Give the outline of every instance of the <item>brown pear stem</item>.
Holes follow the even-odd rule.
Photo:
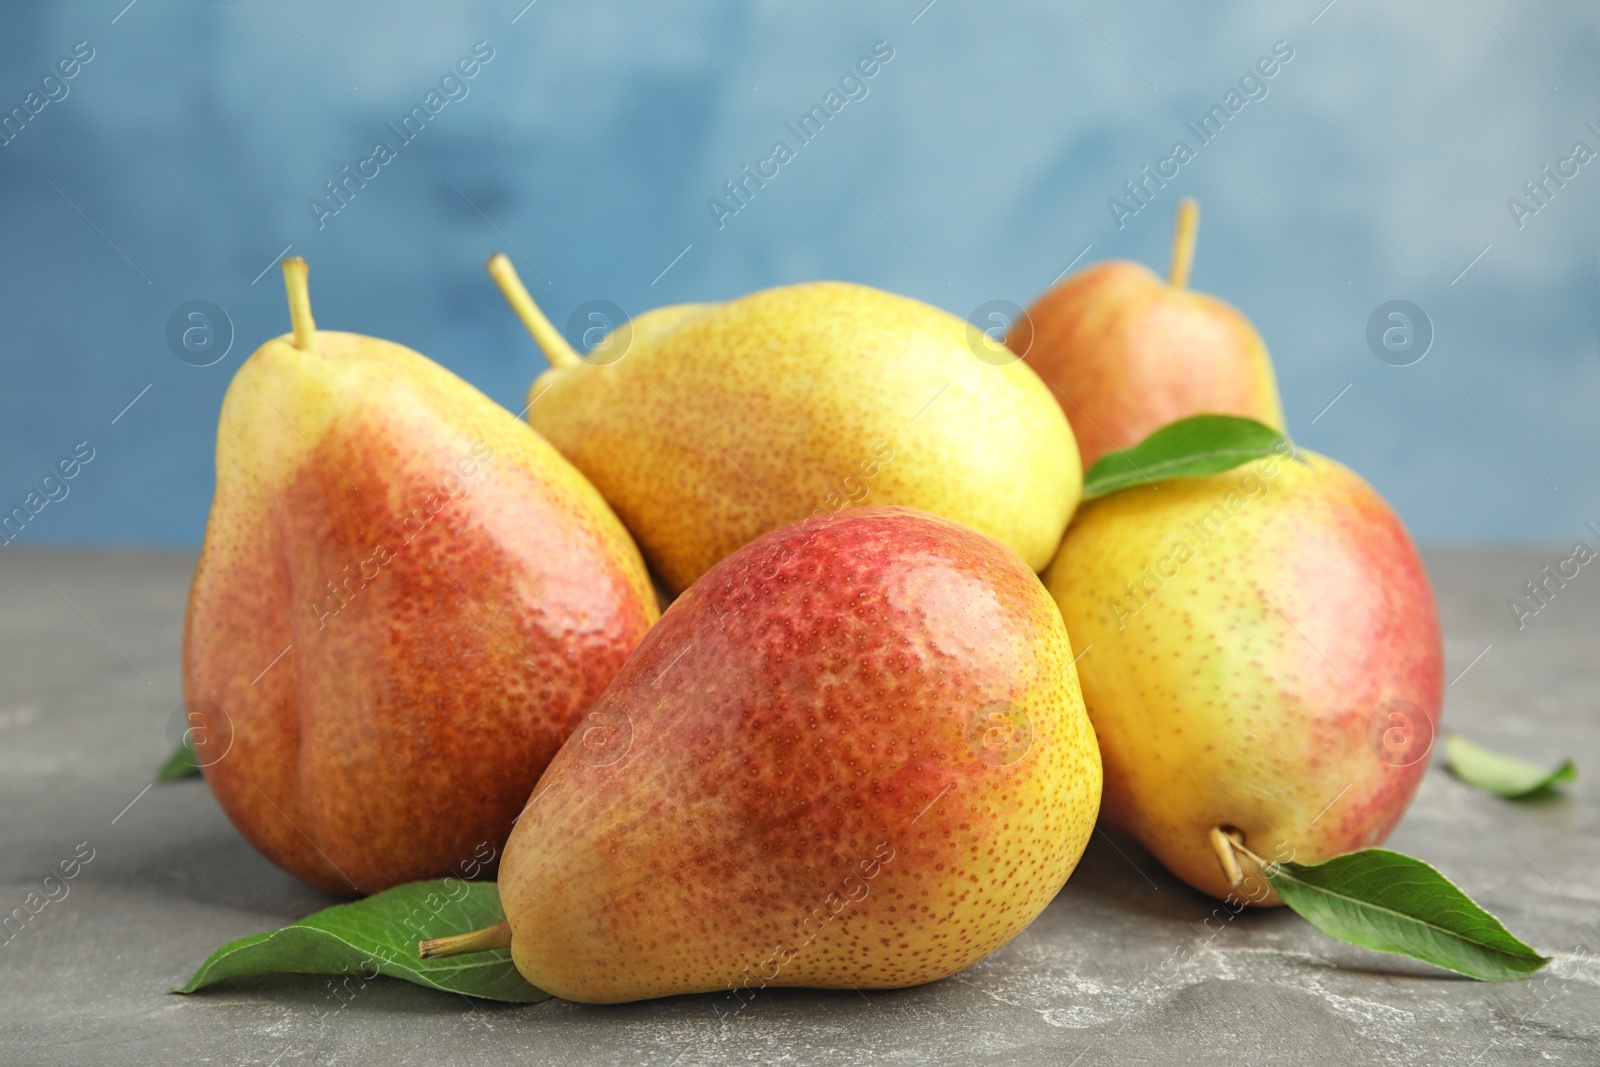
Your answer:
[[[1244,835],[1236,829],[1227,829],[1217,826],[1210,829],[1208,839],[1225,875],[1233,886],[1237,887],[1243,881],[1244,873],[1238,861],[1238,855],[1246,856],[1265,876],[1277,865],[1258,855],[1246,846]]]
[[[1194,255],[1199,218],[1199,209],[1197,201],[1190,197],[1183,197],[1179,203],[1176,217],[1169,280],[1172,286],[1181,289],[1187,287]]]
[[[448,957],[511,947],[512,935],[509,922],[503,921],[489,927],[466,933],[419,941],[418,946],[419,957],[424,959]]]
[[[294,338],[294,347],[308,353],[316,350],[316,327],[312,314],[308,286],[308,264],[304,258],[293,257],[282,260],[282,268],[285,280]]]
[[[495,253],[487,262],[488,272],[549,361],[552,367],[565,368],[577,366],[583,362],[582,358],[555,328],[534,301],[509,259],[502,253]]]
[[[1238,887],[1243,880],[1243,874],[1234,851],[1239,842],[1220,827],[1212,827],[1207,835],[1230,886]]]

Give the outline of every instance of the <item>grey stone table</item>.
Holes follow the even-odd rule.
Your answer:
[[[330,901],[273,868],[238,837],[199,781],[144,790],[168,748],[166,722],[179,700],[179,638],[192,558],[177,555],[33,553],[6,548],[0,560],[0,915],[18,907],[62,861],[92,852],[64,898],[50,902],[0,946],[0,1062],[169,1064],[452,1063],[688,1065],[734,1063],[1080,1064],[1600,1064],[1600,849],[1595,782],[1600,766],[1600,577],[1582,572],[1519,630],[1507,603],[1557,553],[1457,551],[1428,553],[1448,633],[1448,723],[1492,746],[1545,762],[1570,754],[1587,775],[1560,800],[1518,805],[1461,788],[1435,765],[1392,845],[1439,865],[1525,939],[1559,958],[1535,980],[1490,986],[1331,941],[1283,910],[1204,924],[1214,905],[1174,880],[1133,843],[1097,834],[1075,877],[1034,926],[993,957],[948,980],[917,989],[869,994],[766,990],[739,1015],[723,1020],[707,996],[598,1009],[554,1001],[526,1008],[481,1004],[380,978],[344,1004],[316,977],[258,977],[189,998],[169,994],[217,944],[307,915]]]

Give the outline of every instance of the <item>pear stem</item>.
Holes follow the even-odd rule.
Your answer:
[[[1243,873],[1237,861],[1234,849],[1242,846],[1238,840],[1220,827],[1212,827],[1208,835],[1210,843],[1227,878],[1231,886],[1238,887],[1243,880]]]
[[[1209,829],[1208,838],[1226,877],[1235,888],[1244,880],[1245,875],[1238,861],[1239,854],[1246,857],[1266,876],[1278,865],[1259,856],[1245,845],[1244,835],[1236,829],[1227,829],[1219,826]]]
[[[1187,287],[1194,255],[1199,218],[1199,209],[1197,201],[1190,197],[1183,197],[1179,203],[1176,217],[1169,280],[1172,286],[1181,289]]]
[[[448,957],[511,947],[512,935],[509,922],[503,921],[492,926],[466,933],[419,941],[418,946],[419,957],[424,959]]]
[[[308,264],[304,258],[293,257],[282,260],[282,268],[285,280],[294,338],[294,347],[310,353],[316,349],[316,328],[311,309],[308,286]]]
[[[554,368],[567,368],[579,365],[584,361],[562,335],[557,331],[539,308],[522,282],[510,260],[502,253],[495,253],[487,262],[488,272]]]

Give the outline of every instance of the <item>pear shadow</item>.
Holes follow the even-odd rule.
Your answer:
[[[1087,897],[1113,910],[1132,913],[1151,918],[1183,918],[1192,913],[1206,914],[1215,903],[1174,876],[1150,853],[1130,837],[1101,823],[1097,826],[1077,867],[1056,899]]]
[[[682,1022],[702,1018],[709,1024],[760,1024],[764,1018],[780,1017],[789,1022],[815,1009],[831,1025],[856,1017],[865,1018],[894,1009],[897,1001],[914,998],[922,991],[943,985],[948,978],[899,989],[852,990],[795,986],[772,986],[743,991],[684,994],[622,1004],[592,1005],[556,1000],[564,1014],[602,1018],[609,1024],[632,1021],[659,1023],[665,1013]]]
[[[1056,899],[1065,900],[1075,895],[1093,899],[1097,904],[1121,913],[1133,913],[1145,919],[1179,920],[1194,925],[1214,917],[1218,908],[1227,908],[1222,902],[1188,885],[1166,870],[1155,857],[1129,836],[1099,824],[1078,868]],[[1413,960],[1380,954],[1368,962],[1354,963],[1318,957],[1314,946],[1284,948],[1308,957],[1306,967],[1332,975],[1357,976],[1388,981],[1473,982],[1477,980]],[[1228,919],[1229,925],[1245,931],[1305,929],[1317,939],[1325,938],[1309,922],[1285,906],[1265,908],[1246,906]],[[1328,946],[1343,944],[1329,938]]]
[[[485,1000],[416,985],[399,978],[382,975],[352,987],[338,987],[338,975],[272,973],[225,979],[192,994],[171,994],[173,1001],[245,1006],[267,1001],[306,1013],[310,1019],[341,1014],[377,1016],[456,1016],[469,1011],[491,1016],[541,1012],[578,1022],[659,1024],[665,1018],[686,1023],[699,1019],[708,1024],[760,1024],[764,1018],[780,1017],[789,1022],[813,1012],[830,1026],[850,1017],[869,1018],[895,1008],[897,1001],[916,997],[920,991],[941,985],[944,980],[910,988],[859,991],[797,987],[770,987],[746,991],[741,1000],[732,993],[709,992],[677,995],[617,1004],[587,1004],[554,998],[529,1004]]]
[[[91,873],[95,882],[192,904],[253,913],[294,921],[330,905],[352,899],[325,893],[280,870],[250,845],[224,818],[178,828],[166,827],[161,840],[146,840],[142,848],[113,852],[107,849],[95,863]]]
[[[172,794],[182,789],[194,790],[197,800],[180,822],[165,822],[158,836],[145,837],[140,848],[101,855],[92,868],[98,882],[203,905],[213,905],[295,921],[331,905],[354,902],[371,894],[363,892],[331,893],[315,888],[276,866],[245,839],[221,812],[202,780],[162,786]],[[476,878],[454,877],[475,881],[494,881],[497,877],[501,849],[493,860],[480,865]]]
[[[553,999],[531,1004],[522,1004],[485,1000],[417,985],[403,979],[380,975],[369,980],[349,979],[344,975],[274,973],[226,978],[197,992],[186,994],[169,993],[173,1002],[194,1003],[201,1007],[231,1004],[246,1006],[264,1001],[305,1012],[311,1019],[342,1014],[381,1016],[454,1016],[470,1011],[492,1014],[545,1008],[564,1003]],[[339,986],[341,978],[356,983]]]

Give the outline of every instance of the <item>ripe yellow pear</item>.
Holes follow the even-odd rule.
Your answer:
[[[489,268],[552,364],[530,389],[527,419],[597,486],[635,536],[648,562],[672,592],[681,591],[723,557],[761,534],[809,515],[866,503],[911,506],[967,524],[1013,548],[1036,572],[1049,563],[1080,495],[1081,471],[1071,428],[1047,386],[1014,355],[959,318],[915,300],[851,283],[817,282],[761,291],[724,304],[683,305],[651,311],[598,342],[588,358],[580,357],[540,312],[503,256],[494,257]]]
[[[303,259],[283,263],[295,332],[264,343],[239,369],[224,400],[218,432],[216,490],[191,594],[184,640],[184,688],[202,744],[196,746],[212,791],[240,831],[280,867],[332,893],[370,893],[407,881],[458,873],[461,863],[495,854],[542,770],[659,614],[643,562],[625,529],[591,484],[521,420],[427,357],[385,340],[314,328]]]
[[[1397,823],[1424,773],[1443,698],[1443,655],[1436,609],[1423,565],[1401,521],[1370,486],[1345,467],[1302,449],[1297,460],[1276,456],[1209,477],[1171,480],[1111,494],[1083,506],[1045,578],[1080,653],[1078,672],[1105,763],[1105,819],[1135,836],[1182,880],[1220,898],[1234,888],[1223,869],[1233,851],[1222,836],[1234,832],[1261,858],[1311,863],[1380,843]]]
[[[896,988],[943,978],[998,949],[1029,924],[1061,889],[1092,834],[1101,786],[1100,758],[1074,675],[1073,654],[1058,611],[1030,569],[1006,547],[948,520],[902,508],[866,507],[787,525],[726,557],[669,607],[593,709],[592,727],[570,738],[534,791],[507,847],[498,887],[509,925],[423,944],[425,955],[443,955],[509,944],[517,969],[536,987],[573,1001],[606,1003],[723,990],[719,1013],[733,1014],[765,987]]]

